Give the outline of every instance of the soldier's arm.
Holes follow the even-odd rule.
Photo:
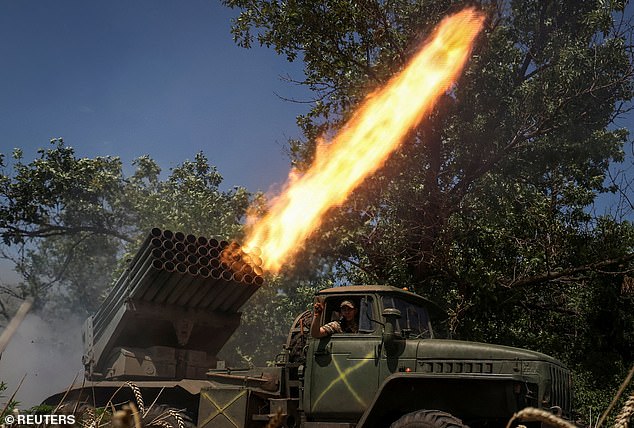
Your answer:
[[[323,303],[317,302],[314,306],[313,320],[311,326],[311,336],[315,338],[320,338],[329,334],[324,328],[320,326],[319,318],[323,310]]]

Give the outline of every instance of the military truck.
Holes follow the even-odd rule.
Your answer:
[[[199,427],[263,427],[274,418],[284,427],[323,428],[346,427],[479,427],[504,426],[514,412],[526,407],[543,408],[565,417],[571,414],[571,373],[560,361],[538,352],[502,346],[437,338],[435,327],[441,310],[424,297],[394,286],[376,285],[341,286],[320,291],[315,297],[325,306],[318,320],[322,323],[339,319],[339,304],[348,299],[358,308],[359,333],[334,334],[320,339],[311,338],[309,332],[313,316],[309,310],[298,316],[292,324],[286,341],[271,367],[237,368],[218,360],[217,354],[240,323],[240,308],[263,283],[257,255],[247,254],[235,246],[228,261],[219,250],[230,245],[155,229],[98,312],[88,320],[84,328],[86,380],[80,385],[45,400],[47,404],[56,405],[63,401],[100,407],[112,402],[116,406],[141,397],[158,408],[181,412],[186,420]],[[127,387],[133,381],[137,394]]]

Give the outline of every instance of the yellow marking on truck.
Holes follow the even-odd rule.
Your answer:
[[[315,407],[321,399],[336,385],[340,382],[344,383],[356,401],[364,407],[368,406],[363,399],[362,399],[347,379],[349,375],[366,364],[372,362],[371,358],[374,354],[374,350],[372,350],[358,363],[342,371],[342,370],[334,357],[332,360],[334,366],[339,374],[339,377],[335,378],[320,394],[313,404]]]
[[[230,401],[223,406],[214,401],[210,395],[206,391],[201,391],[201,395],[211,403],[215,408],[216,406],[216,411],[213,413],[201,424],[199,426],[203,427],[206,425],[218,416],[222,415],[228,419],[231,424],[238,428],[241,426],[228,415],[224,411],[230,407],[230,406],[247,393],[247,390],[243,390]]]

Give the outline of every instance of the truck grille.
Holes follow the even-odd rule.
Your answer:
[[[464,374],[492,374],[495,370],[493,361],[463,361],[459,362],[443,361],[442,362],[436,361],[420,361],[419,363],[422,367],[422,372],[443,374],[447,373]]]
[[[551,406],[559,406],[565,415],[569,415],[571,411],[571,403],[572,399],[571,394],[571,375],[569,371],[558,366],[550,365],[551,389]]]

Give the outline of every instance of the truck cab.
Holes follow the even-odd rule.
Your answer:
[[[359,333],[340,333],[308,341],[301,407],[308,423],[336,423],[340,426],[386,427],[408,414],[420,411],[441,411],[452,415],[470,426],[505,425],[512,414],[525,407],[547,408],[558,414],[570,415],[570,372],[558,361],[541,353],[497,345],[442,339],[436,337],[433,323],[441,317],[441,312],[435,304],[419,295],[395,287],[378,286],[350,286],[327,289],[318,293],[317,298],[323,300],[325,308],[320,319],[321,324],[339,318],[338,308],[342,301],[351,300],[358,309]]]
[[[418,295],[405,292],[394,287],[378,286],[336,287],[322,291],[317,297],[323,300],[325,309],[321,315],[321,324],[340,318],[339,308],[344,299],[353,302],[358,311],[359,332],[355,334],[341,333],[310,341],[306,366],[306,381],[311,387],[304,389],[304,404],[306,412],[312,419],[356,422],[373,400],[383,380],[391,374],[415,366],[415,341],[403,341],[402,346],[413,349],[399,351],[400,359],[393,351],[389,356],[385,348],[395,344],[389,340],[385,341],[384,334],[386,321],[382,315],[385,309],[397,309],[401,315],[398,319],[392,320],[394,337],[423,338],[433,338],[433,331],[427,307],[433,305]]]
[[[325,306],[317,319],[320,325],[340,319],[340,305],[349,300],[357,309],[358,333],[334,333],[322,338],[311,338],[310,330],[313,314],[309,310],[297,317],[292,326],[283,353],[279,355],[275,368],[253,368],[242,373],[230,370],[209,372],[215,385],[202,391],[199,420],[199,427],[235,426],[258,427],[277,417],[284,427],[324,428],[400,427],[504,427],[515,412],[526,407],[541,408],[562,416],[571,414],[570,372],[557,360],[541,353],[503,346],[438,338],[433,327],[443,314],[436,305],[422,296],[392,286],[365,285],[330,288],[319,292],[314,297]]]

